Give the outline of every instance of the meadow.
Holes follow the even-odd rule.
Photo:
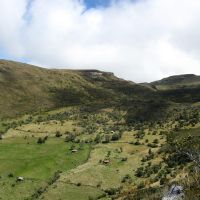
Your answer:
[[[38,188],[42,187],[46,187],[56,172],[60,173],[72,169],[85,162],[86,162],[90,152],[90,147],[86,143],[77,153],[73,154],[70,149],[71,144],[65,143],[63,139],[57,138],[48,138],[45,144],[37,144],[37,138],[30,138],[16,137],[14,138],[9,138],[0,140],[0,159],[1,163],[0,168],[0,186],[0,195],[1,199],[23,199],[32,195]],[[24,177],[24,181],[20,183],[16,182],[17,177]]]
[[[155,196],[151,189],[153,187],[155,192],[165,185],[169,185],[175,182],[179,182],[186,174],[186,168],[180,168],[179,164],[170,166],[170,163],[176,164],[173,159],[169,160],[169,154],[166,150],[168,146],[169,135],[174,135],[170,132],[176,130],[174,133],[176,138],[179,134],[184,137],[188,135],[187,128],[194,135],[198,135],[199,129],[199,125],[198,121],[194,123],[190,124],[182,119],[175,121],[168,121],[164,123],[138,123],[133,126],[128,126],[125,121],[126,112],[112,108],[91,112],[82,110],[78,107],[64,107],[61,109],[57,109],[49,111],[32,114],[27,114],[18,118],[2,120],[0,124],[2,129],[5,131],[0,142],[0,199],[7,200],[33,200],[37,199],[52,200],[92,200],[99,199],[103,200],[116,199],[121,199],[130,194],[137,194],[142,199],[140,192],[148,190],[145,195]],[[24,181],[18,182],[17,177],[23,177]],[[156,195],[160,198],[160,193]]]

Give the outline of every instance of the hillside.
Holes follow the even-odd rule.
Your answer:
[[[109,107],[117,107],[127,111],[127,122],[155,120],[160,120],[164,118],[169,114],[172,107],[177,106],[177,103],[194,103],[200,101],[200,88],[198,84],[200,83],[199,76],[191,75],[174,76],[148,84],[138,84],[118,78],[113,73],[98,71],[100,70],[77,70],[55,69],[47,69],[12,61],[0,60],[0,110],[1,108],[0,118],[13,117],[26,113],[49,110],[66,106],[82,105],[82,107],[87,107],[87,109],[97,109]]]
[[[172,77],[165,78],[161,80],[157,81],[151,83],[151,85],[155,86],[156,88],[160,90],[175,89],[187,87],[196,87],[200,85],[200,76],[199,76],[192,74],[183,74],[185,75],[170,76]]]
[[[39,110],[40,109],[48,109],[66,105],[85,104],[89,102],[101,101],[103,102],[109,99],[113,101],[113,102],[117,100],[119,91],[112,87],[111,84],[120,85],[122,81],[112,74],[91,70],[85,71],[44,69],[38,67],[20,63],[1,60],[0,63],[0,106],[1,112],[0,117],[11,117],[21,113]],[[128,85],[132,86],[132,83],[124,82]]]
[[[161,79],[163,80],[153,82],[149,84],[153,89],[157,90],[157,91],[162,97],[163,98],[179,103],[192,103],[199,102],[200,100],[200,76],[198,76],[191,74],[186,74],[184,75],[172,76],[167,78]]]
[[[187,197],[198,198],[200,186],[195,182],[200,179],[199,177],[194,177],[193,169],[195,162],[186,156],[188,150],[195,153],[200,151],[199,143],[200,117],[200,95],[198,83],[199,77],[194,75],[187,75],[171,77],[152,83],[138,84],[118,78],[113,73],[96,70],[69,70],[47,69],[16,62],[0,60],[0,148],[0,159],[3,163],[0,167],[0,200],[86,200],[137,199],[144,200],[148,199],[160,200],[167,189],[173,184],[180,184],[186,187],[185,193]],[[184,183],[187,177],[188,182]],[[193,190],[186,189],[193,187]]]
[[[96,70],[65,70],[45,69],[34,66],[16,62],[1,60],[0,63],[0,106],[1,112],[0,117],[12,117],[27,112],[50,109],[65,106],[94,104],[93,105],[105,106],[118,105],[122,99],[129,99],[129,97],[133,97],[139,99],[147,94],[152,93],[152,91],[147,88],[128,81],[123,80],[116,77],[111,73],[103,72]]]

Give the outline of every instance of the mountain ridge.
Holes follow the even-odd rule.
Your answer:
[[[114,106],[121,107],[129,112],[134,112],[134,117],[145,114],[144,111],[150,109],[152,113],[158,112],[157,108],[160,108],[163,112],[167,111],[163,107],[174,102],[177,103],[177,99],[183,98],[182,103],[194,102],[199,100],[198,90],[199,91],[198,84],[191,84],[188,80],[191,75],[175,76],[163,79],[155,82],[144,84],[139,84],[116,77],[112,72],[106,72],[94,69],[77,70],[65,69],[49,69],[18,62],[4,60],[0,60],[0,107],[1,111],[0,118],[5,117],[14,117],[22,113],[39,111],[57,108],[65,106],[72,106],[76,105],[87,106],[92,108],[97,107],[106,107]],[[183,80],[185,76],[186,76],[187,81],[183,81],[186,85],[187,91],[184,84],[184,90],[180,86],[182,83],[177,85],[177,80]],[[173,87],[169,87],[168,82],[171,82],[171,80],[175,81]],[[198,80],[199,76],[192,75],[192,77]],[[190,98],[195,92],[195,98],[191,99]],[[155,109],[151,110],[153,106]],[[140,108],[142,106],[145,108]]]
[[[47,69],[23,63],[3,60],[0,60],[0,108],[2,111],[1,116],[11,117],[22,112],[44,109],[49,109],[57,107],[72,105],[92,103],[92,102],[101,103],[109,102],[110,103],[118,101],[118,96],[125,96],[123,86],[128,87],[132,87],[136,85],[131,82],[115,77],[113,73],[107,72],[103,72],[99,70],[89,70]]]

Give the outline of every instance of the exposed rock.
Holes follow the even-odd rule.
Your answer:
[[[161,199],[163,200],[183,200],[184,198],[184,191],[182,186],[173,185],[170,190],[168,194]]]

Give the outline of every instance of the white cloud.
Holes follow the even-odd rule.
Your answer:
[[[38,63],[45,66],[77,68],[97,68],[103,70],[115,72],[118,76],[138,82],[143,81],[152,81],[169,75],[185,73],[193,73],[200,74],[200,25],[200,1],[196,0],[138,0],[135,4],[132,0],[114,1],[111,7],[86,10],[82,1],[74,0],[32,0],[31,6],[27,12],[27,6],[28,0],[0,0],[0,10],[1,14],[0,23],[0,48],[8,51],[13,57],[24,58],[32,63]]]
[[[23,52],[22,47],[20,42],[21,34],[20,32],[23,25],[23,13],[26,7],[26,0],[20,0],[16,1],[10,0],[0,0],[0,45],[0,49],[4,49],[10,53],[16,56],[20,56]]]

